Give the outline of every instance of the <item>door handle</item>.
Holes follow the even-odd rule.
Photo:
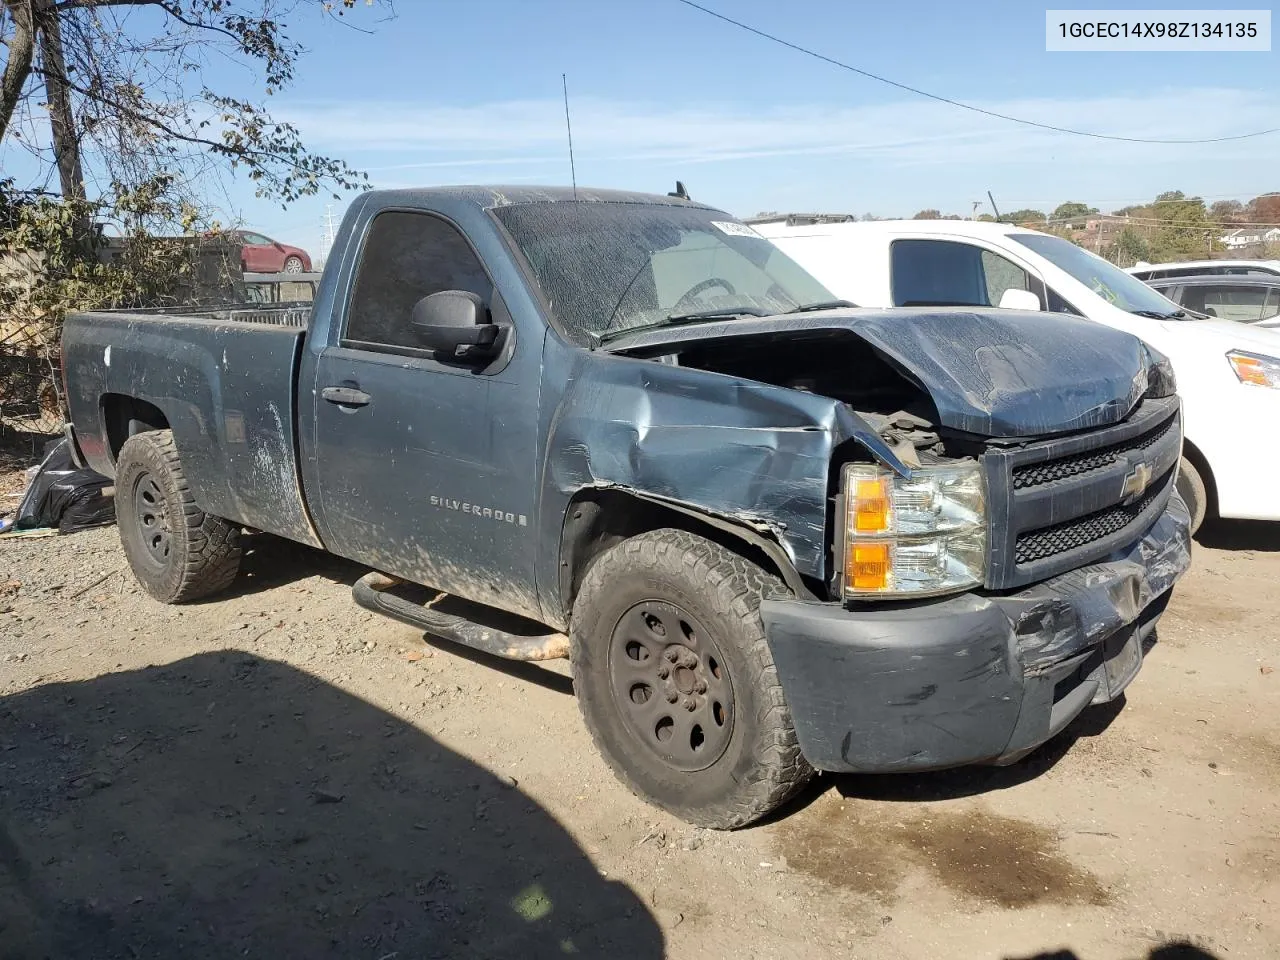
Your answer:
[[[322,389],[321,395],[324,400],[341,406],[356,407],[367,405],[371,402],[372,396],[356,388],[337,386],[329,386]]]

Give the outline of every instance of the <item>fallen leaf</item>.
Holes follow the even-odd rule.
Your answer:
[[[423,651],[419,650],[410,650],[405,652],[404,659],[410,662],[417,662],[423,660],[425,655]]]

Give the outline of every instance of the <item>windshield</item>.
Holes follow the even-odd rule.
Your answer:
[[[1044,257],[1112,305],[1131,313],[1145,311],[1166,315],[1176,313],[1181,309],[1140,280],[1116,267],[1107,261],[1062,238],[1046,234],[1010,234],[1011,238]]]
[[[602,336],[700,313],[781,314],[809,304],[833,300],[835,296],[771,243],[746,226],[717,211],[672,205],[581,201],[513,204],[492,209],[493,216],[507,229],[532,268],[536,281],[556,318],[571,337],[585,344]]]

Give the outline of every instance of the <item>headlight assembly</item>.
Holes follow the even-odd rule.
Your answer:
[[[987,526],[984,477],[978,463],[972,461],[917,469],[908,480],[885,468],[870,464],[847,464],[842,471],[842,488],[845,507],[844,596],[850,599],[887,599],[938,595],[965,589],[984,582],[987,552]]]
[[[1164,398],[1174,396],[1177,391],[1176,380],[1172,364],[1167,357],[1151,348],[1145,347],[1148,359],[1148,388],[1144,396],[1151,399]]]
[[[1226,355],[1240,383],[1280,389],[1280,359],[1238,351],[1231,351]]]

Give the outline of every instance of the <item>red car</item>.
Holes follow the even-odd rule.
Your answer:
[[[230,231],[231,235],[239,238],[242,244],[241,257],[243,271],[253,273],[304,273],[313,270],[310,255],[303,249],[278,242],[258,233],[246,231]]]

